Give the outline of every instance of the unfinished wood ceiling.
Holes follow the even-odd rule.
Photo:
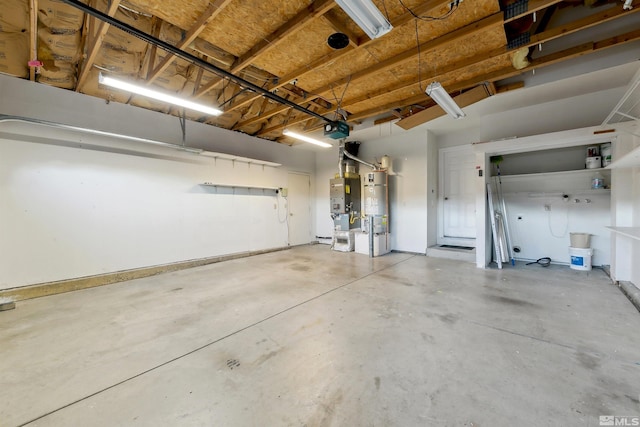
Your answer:
[[[621,1],[599,1],[586,7],[579,2],[551,0],[465,0],[451,6],[451,0],[377,0],[373,1],[394,26],[390,33],[371,41],[333,0],[90,0],[83,3],[278,96],[332,120],[342,120],[353,123],[375,116],[380,121],[400,119],[399,124],[408,129],[438,116],[424,90],[431,81],[438,81],[465,106],[502,90],[510,90],[519,85],[499,86],[502,80],[536,68],[640,39],[639,26],[548,54],[533,48],[573,33],[586,31],[603,23],[636,14],[640,6],[624,11]],[[152,109],[271,140],[289,143],[294,142],[281,134],[285,127],[305,132],[321,128],[323,120],[266,97],[233,80],[176,56],[81,11],[65,0],[0,0],[0,72],[114,101]],[[225,110],[220,117],[206,116],[98,85],[99,72],[147,84]],[[329,47],[327,38],[338,31],[349,36],[349,46],[338,50]],[[567,19],[576,7],[589,12],[574,13],[575,19]],[[564,19],[554,19],[560,12]]]

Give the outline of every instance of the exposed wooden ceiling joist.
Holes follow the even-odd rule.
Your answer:
[[[536,35],[535,40],[523,45],[522,48],[530,47],[582,30],[623,15],[619,10],[602,12]],[[489,52],[480,54],[449,65],[443,68],[439,73],[423,76],[424,81],[438,80],[452,72],[483,63],[494,58],[510,54],[510,50],[505,47]],[[414,80],[369,92],[366,96],[347,100],[342,107],[347,108],[360,102],[415,86],[419,86],[419,82]],[[510,67],[508,73],[502,72],[498,73],[499,78],[493,78],[489,75],[476,79],[470,84],[451,86],[445,88],[451,92],[467,89],[485,81],[493,81],[506,78],[519,74],[531,68],[527,67],[523,70],[516,70]],[[380,114],[391,109],[386,105],[382,108],[369,110],[357,113],[349,117],[349,120],[359,120]],[[426,94],[419,94],[401,103],[403,106],[423,102],[427,99]],[[632,33],[622,36],[625,42],[634,40]],[[570,50],[566,52],[565,60],[575,57]],[[609,39],[609,44],[617,40],[616,44],[622,42],[617,36]],[[592,52],[582,46],[579,50],[586,53]],[[555,54],[556,60],[563,60]],[[632,37],[627,40],[627,36]]]
[[[487,81],[496,81],[512,77],[530,71],[578,57],[604,50],[613,47],[640,40],[640,29],[615,36],[595,42],[590,42],[579,45],[532,60],[529,66],[521,70],[504,69],[495,71],[485,75]]]
[[[30,12],[30,35],[29,50],[30,54],[29,59],[31,61],[37,60],[37,35],[38,27],[37,22],[38,0],[30,0],[29,10]],[[30,66],[29,75],[30,80],[33,81],[35,80],[36,68],[35,66]]]
[[[562,25],[532,36],[531,41],[528,45],[531,46],[541,43],[545,43],[560,37],[580,31],[614,20],[623,16],[628,16],[638,12],[638,8],[627,10],[615,7],[572,22],[567,24]]]
[[[214,117],[186,111],[186,118],[278,141],[284,125],[313,130],[323,120],[344,119],[352,123],[377,115],[404,118],[433,104],[423,91],[430,81],[439,81],[454,96],[473,92],[477,84],[490,84],[532,69],[637,40],[633,21],[640,7],[626,12],[617,1],[606,0],[588,8],[577,2],[554,0],[530,0],[512,8],[494,0],[465,1],[450,9],[450,0],[374,0],[395,29],[378,39],[370,40],[333,0],[177,0],[173,2],[149,0],[90,0],[92,8],[80,0],[61,0],[40,8],[30,37],[22,37],[32,58],[35,44],[44,62],[40,75],[27,71],[22,60],[23,78],[35,78],[38,82],[75,90],[117,102],[132,100],[134,105],[176,115],[185,113],[160,103],[97,85],[98,70],[127,78],[135,77],[163,90],[199,98],[201,102],[225,109],[225,115]],[[326,41],[334,32],[346,33],[350,43],[343,49],[333,50]],[[33,17],[37,0],[24,0],[25,26]],[[544,50],[561,52],[547,56],[532,47],[554,41]],[[576,46],[578,40],[587,40],[590,33],[597,42]],[[110,27],[83,13],[111,23]],[[579,31],[584,32],[575,37],[562,37]],[[620,30],[614,27],[620,18]]]
[[[497,13],[449,33],[421,44],[420,49],[412,48],[400,54],[372,66],[359,71],[353,74],[334,81],[311,91],[316,97],[320,97],[330,94],[332,88],[348,83],[352,83],[374,74],[402,64],[408,60],[418,56],[419,52],[424,54],[437,48],[441,48],[482,31],[496,25],[503,24],[502,13]],[[263,118],[266,119],[286,109],[283,107],[277,107],[269,112],[269,116],[265,116],[248,120],[245,124],[253,124]]]
[[[284,25],[272,33],[265,37],[248,51],[237,59],[231,68],[231,72],[235,73],[245,68],[254,61],[267,50],[275,47],[287,37],[302,29],[308,22],[322,15],[333,8],[337,4],[332,0],[317,0],[309,6],[301,11]]]
[[[268,86],[270,90],[276,89],[287,83],[303,76],[326,63],[338,60],[344,56],[349,54],[358,49],[363,49],[376,42],[377,39],[368,39],[368,38],[358,43],[357,47],[353,47],[349,46],[344,49],[335,51],[330,54],[312,61],[308,64],[291,72],[284,76],[280,76],[279,83]],[[450,0],[429,0],[412,10],[416,15],[430,14],[435,13],[444,6],[448,5]],[[414,19],[413,13],[407,12],[390,21],[394,28],[400,27]],[[224,111],[231,111],[241,107],[251,102],[259,96],[251,98],[232,106]]]
[[[558,52],[544,56],[532,61],[530,65],[521,70],[514,70],[511,66],[467,80],[447,88],[450,92],[454,92],[475,86],[484,82],[494,82],[523,74],[523,73],[537,69],[560,62],[606,49],[612,47],[635,41],[640,40],[640,30],[636,30],[622,35],[609,38],[597,42],[587,43]],[[411,98],[400,104],[396,103],[386,105],[361,112],[350,117],[349,120],[359,120],[378,115],[398,106],[417,104],[425,100],[426,95],[420,95]]]
[[[382,72],[391,68],[401,65],[409,60],[414,58],[421,54],[425,54],[437,48],[442,48],[468,37],[472,36],[488,29],[491,27],[502,24],[502,13],[497,13],[488,17],[426,42],[422,43],[419,48],[414,47],[391,58],[382,61],[370,67],[361,70],[353,74],[331,82],[321,87],[316,88],[311,91],[320,96],[328,94],[332,87],[337,87],[348,82],[352,83],[365,78],[373,74]]]
[[[519,48],[524,48],[531,47],[554,40],[559,37],[571,34],[581,30],[587,29],[597,24],[598,19],[612,19],[616,19],[612,16],[621,16],[620,13],[606,11],[605,13],[598,14],[597,18],[589,17],[562,26],[561,29],[556,28],[536,35],[535,40],[532,40],[528,43],[524,44]],[[424,81],[435,80],[439,80],[444,76],[457,70],[461,70],[475,65],[479,65],[485,62],[498,57],[510,54],[511,50],[505,46],[488,52],[483,52],[477,55],[449,64],[430,74],[423,75]],[[404,89],[408,87],[417,85],[419,83],[411,80],[410,82],[402,83],[389,87],[384,88],[376,92],[372,92],[366,99],[368,99]],[[347,107],[355,104],[364,100],[363,98],[347,99]],[[514,74],[518,74],[517,69]]]
[[[526,12],[521,13],[513,16],[504,20],[505,24],[506,24],[519,19],[525,16],[542,10],[554,5],[562,2],[564,0],[532,0],[528,2],[528,3]]]
[[[85,83],[91,69],[94,63],[104,39],[110,26],[107,22],[102,22],[92,19],[88,24],[89,37],[86,40],[89,46],[85,46],[86,56],[84,60],[81,64],[76,86],[76,91],[79,91]],[[106,12],[108,15],[113,17],[117,11],[120,4],[120,0],[111,0],[108,8]]]
[[[300,30],[310,21],[322,15],[336,6],[334,0],[317,0],[309,6],[300,12],[290,20],[272,33],[263,38],[260,42],[255,45],[247,52],[241,56],[236,58],[230,69],[231,73],[236,73],[247,67],[254,61],[269,49],[273,48],[286,37]],[[213,81],[201,89],[195,96],[200,97],[219,85],[221,78]],[[258,94],[254,99],[260,98]]]
[[[232,0],[216,0],[211,2],[205,11],[200,16],[183,38],[176,46],[178,49],[183,49],[193,42],[198,36],[216,16],[217,14],[221,13]],[[147,84],[150,84],[156,80],[171,64],[175,58],[173,54],[167,53],[160,63],[149,73],[146,80]]]

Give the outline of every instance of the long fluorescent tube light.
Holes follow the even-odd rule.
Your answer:
[[[442,86],[439,82],[433,82],[426,88],[426,94],[432,98],[443,110],[455,119],[459,119],[465,117],[466,115],[460,107],[456,103],[453,99]]]
[[[223,114],[221,110],[171,95],[141,86],[107,76],[106,76],[101,73],[99,75],[99,83],[105,85],[137,94],[163,102],[179,106],[211,115],[216,116]]]
[[[380,37],[389,32],[393,27],[371,0],[335,0],[336,2],[353,21],[372,39]]]
[[[285,129],[283,132],[284,135],[288,136],[316,145],[326,148],[332,147],[332,145],[318,140],[299,133],[293,132],[289,130]]]

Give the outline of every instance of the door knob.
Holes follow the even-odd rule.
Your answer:
[[[448,197],[444,197],[445,202],[447,199],[448,201]]]

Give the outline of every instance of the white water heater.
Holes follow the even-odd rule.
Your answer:
[[[379,217],[377,222],[381,223],[384,219],[384,229],[376,229],[375,232],[387,232],[386,226],[388,213],[388,182],[386,171],[382,170],[378,170],[370,172],[365,175],[364,184],[364,214],[367,216]]]
[[[366,228],[369,235],[369,252],[371,256],[378,256],[389,252],[388,217],[388,176],[386,170],[375,170],[365,174],[363,186],[364,206],[363,211],[366,218]]]

